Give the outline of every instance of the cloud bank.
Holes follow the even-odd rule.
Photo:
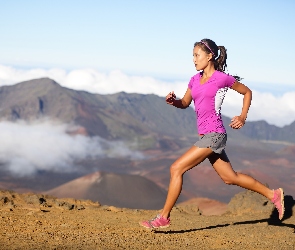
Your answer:
[[[88,137],[81,135],[71,136],[67,132],[73,129],[73,125],[57,124],[47,121],[41,121],[30,123],[21,121],[17,123],[7,122],[0,122],[0,136],[1,140],[0,147],[0,163],[4,164],[11,173],[22,176],[34,174],[36,171],[47,170],[58,172],[65,172],[75,170],[75,161],[78,160],[88,158],[113,157],[128,157],[138,159],[142,158],[141,154],[130,149],[120,141],[116,142],[110,142],[98,137]]]
[[[129,93],[154,94],[161,96],[166,96],[168,92],[173,90],[180,99],[184,94],[187,88],[188,81],[177,81],[173,82],[163,81],[151,77],[143,76],[133,76],[127,75],[117,70],[112,71],[108,73],[103,73],[93,69],[79,69],[68,71],[61,69],[30,69],[26,70],[0,65],[0,86],[14,84],[23,81],[37,78],[46,77],[53,79],[60,84],[65,87],[77,90],[83,90],[91,93],[110,94],[122,91]],[[295,110],[295,92],[288,92],[278,96],[268,92],[253,89],[253,99],[248,118],[249,121],[266,120],[268,123],[280,126],[288,125],[295,120],[294,114]],[[240,114],[242,106],[242,96],[230,90],[225,99],[222,110],[224,115],[231,117]]]
[[[247,120],[250,121],[264,120],[273,125],[281,127],[290,124],[295,121],[295,92],[286,93],[280,96],[276,96],[270,93],[264,92],[259,92],[253,89],[253,98]],[[225,99],[224,104],[222,108],[223,113],[228,116],[232,117],[240,113],[242,109],[243,96],[232,90],[229,90]]]

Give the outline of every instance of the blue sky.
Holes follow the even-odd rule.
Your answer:
[[[291,122],[290,115],[294,114],[292,98],[286,102],[282,99],[284,94],[295,93],[295,80],[291,76],[293,72],[295,53],[294,47],[295,41],[295,0],[227,1],[170,1],[144,1],[136,0],[115,1],[68,0],[58,1],[12,0],[8,1],[0,0],[0,32],[1,36],[0,57],[1,70],[0,75],[0,85],[9,84],[42,74],[48,75],[69,87],[101,93],[106,93],[119,91],[148,93],[154,90],[147,84],[159,84],[164,83],[171,88],[181,88],[176,84],[181,83],[184,91],[191,76],[196,73],[192,60],[193,43],[204,38],[210,38],[220,45],[226,46],[228,53],[228,73],[237,74],[244,78],[244,83],[255,90],[259,98],[269,92],[277,102],[287,106],[284,118],[277,123],[273,113],[269,112],[269,117],[262,116],[265,112],[255,111],[252,120],[259,119],[259,115],[268,121],[281,126]],[[106,90],[106,86],[98,85],[92,88],[100,78],[106,79],[103,84],[111,84],[110,78],[115,74],[111,72],[117,72],[116,77],[127,80],[132,78],[133,85],[123,80],[124,84],[115,85],[113,89]],[[71,72],[87,70],[78,76],[79,83],[69,80]],[[161,92],[153,91],[157,94],[165,95]],[[137,86],[136,79],[142,83]],[[228,105],[228,113],[232,110]],[[281,108],[277,113],[282,113]]]

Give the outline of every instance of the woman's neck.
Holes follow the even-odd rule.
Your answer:
[[[213,65],[208,65],[203,71],[202,75],[204,78],[208,78],[212,76],[212,75],[215,71],[215,69]]]

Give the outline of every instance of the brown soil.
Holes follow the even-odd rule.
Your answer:
[[[105,206],[87,200],[59,199],[47,196],[31,194],[19,194],[3,190],[0,194],[0,249],[128,249],[248,249],[295,249],[295,212],[293,199],[288,203],[285,217],[282,223],[278,221],[276,212],[272,212],[264,209],[264,211],[258,209],[238,210],[235,206],[231,206],[232,212],[228,211],[218,216],[203,216],[194,204],[183,204],[174,208],[171,215],[172,226],[164,230],[149,231],[139,226],[138,222],[145,219],[149,219],[156,215],[157,211],[147,210],[127,209]],[[234,200],[242,199],[241,196]]]

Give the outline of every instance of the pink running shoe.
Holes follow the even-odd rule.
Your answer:
[[[272,200],[271,200],[275,206],[278,211],[279,215],[279,218],[281,221],[284,215],[285,208],[284,207],[284,193],[282,188],[280,188],[275,190],[274,191],[274,196]]]
[[[142,226],[149,229],[166,228],[170,226],[170,218],[166,218],[162,217],[159,213],[156,217],[151,220],[143,221],[139,223]]]

